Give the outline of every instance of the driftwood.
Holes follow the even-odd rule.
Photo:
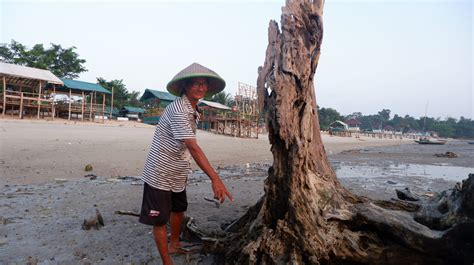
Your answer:
[[[324,0],[288,1],[282,9],[281,32],[276,22],[270,21],[265,64],[260,69],[257,84],[259,106],[266,109],[269,135],[274,160],[265,183],[265,196],[241,218],[226,229],[227,236],[204,241],[205,249],[210,252],[222,254],[223,258],[215,261],[236,264],[455,264],[472,264],[474,252],[474,205],[474,175],[456,188],[437,195],[428,200],[423,198],[413,201],[396,200],[388,201],[375,201],[353,195],[340,184],[328,161],[321,139],[314,87],[314,76],[319,59],[323,33],[322,13]]]
[[[82,229],[85,230],[89,230],[92,228],[96,228],[94,229],[99,230],[101,226],[105,226],[105,224],[102,216],[98,209],[96,209],[96,214],[93,216],[87,219],[84,219],[82,226]]]
[[[447,151],[446,153],[436,154],[434,154],[435,157],[439,157],[452,158],[457,158],[459,155],[453,152]]]
[[[139,217],[140,217],[140,214],[135,212],[129,211],[118,210],[114,212],[115,214],[124,215]]]

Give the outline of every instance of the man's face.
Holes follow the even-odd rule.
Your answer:
[[[206,78],[193,78],[191,84],[186,90],[186,96],[191,100],[198,101],[198,100],[203,98],[206,94],[208,89],[208,85],[207,80]]]

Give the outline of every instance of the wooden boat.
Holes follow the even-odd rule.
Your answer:
[[[415,142],[419,144],[432,145],[442,145],[446,144],[447,140],[440,139],[436,138],[431,138],[425,137],[423,138],[418,139],[420,140],[415,140]]]

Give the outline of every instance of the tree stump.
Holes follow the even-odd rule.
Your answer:
[[[474,176],[470,176],[462,185],[428,201],[375,201],[353,195],[340,184],[328,161],[321,138],[317,112],[314,85],[314,76],[318,63],[323,34],[323,0],[305,1],[288,0],[282,9],[281,32],[276,22],[270,21],[268,33],[268,44],[265,63],[259,70],[257,85],[260,107],[266,110],[269,135],[274,160],[265,183],[265,196],[240,219],[225,230],[230,234],[205,248],[212,252],[224,254],[220,262],[240,264],[449,264],[472,263],[474,250],[474,206]]]

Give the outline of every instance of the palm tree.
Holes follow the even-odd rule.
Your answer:
[[[220,103],[227,106],[230,106],[232,101],[231,94],[225,93],[225,91],[223,91],[221,92],[216,94],[209,99],[211,101]]]

